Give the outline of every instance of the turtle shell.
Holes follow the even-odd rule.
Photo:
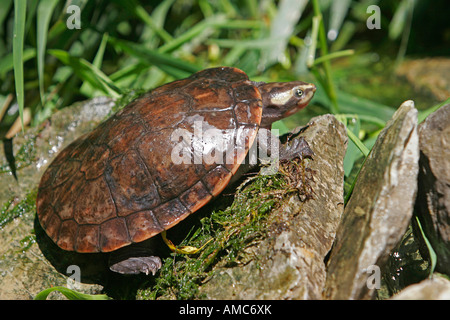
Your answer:
[[[201,71],[185,79],[175,81],[157,88],[134,101],[90,132],[76,140],[60,152],[44,173],[40,182],[37,198],[37,212],[39,220],[49,237],[62,249],[80,252],[109,252],[130,244],[143,241],[175,225],[200,208],[225,188],[245,157],[256,136],[262,113],[261,95],[243,71],[235,68],[214,68]]]

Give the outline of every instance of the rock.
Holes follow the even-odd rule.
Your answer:
[[[23,198],[30,188],[37,186],[41,176],[49,163],[59,151],[82,134],[90,131],[101,121],[105,119],[114,104],[110,98],[102,97],[98,97],[86,102],[77,103],[56,113],[39,128],[31,128],[26,130],[25,134],[19,134],[14,138],[13,147],[13,152],[16,159],[17,175],[17,182],[10,171],[3,153],[0,155],[0,163],[4,165],[9,171],[1,174],[2,186],[5,188],[0,188],[0,204],[10,199],[12,195]]]
[[[327,265],[327,277],[324,299],[370,299],[374,294],[374,289],[378,287],[381,275],[380,270],[383,266],[390,252],[401,238],[409,224],[412,215],[417,186],[418,158],[417,112],[412,101],[405,101],[395,113],[380,134],[371,152],[367,158],[360,172],[351,197],[346,206]]]
[[[436,271],[450,275],[450,104],[447,104],[428,116],[426,120],[419,125],[420,166],[418,182],[418,193],[416,203],[416,211],[421,223],[423,230],[437,255]],[[417,231],[420,236],[420,230],[415,230]]]
[[[43,127],[30,129],[14,138],[14,154],[17,160],[17,182],[10,172],[1,173],[0,202],[2,209],[0,213],[0,267],[0,299],[31,299],[42,290],[54,286],[68,286],[67,267],[70,262],[63,265],[61,256],[52,255],[51,244],[45,244],[45,240],[39,242],[40,238],[45,238],[44,233],[36,219],[35,201],[38,183],[47,165],[62,148],[71,142],[77,137],[91,130],[109,113],[114,103],[108,98],[99,97],[64,109],[54,114],[51,119]],[[101,285],[76,283],[74,289],[86,293],[97,293],[102,289]],[[1,156],[0,162],[6,168],[6,159]],[[51,298],[60,298],[63,296],[53,292]],[[55,263],[59,268],[55,269]]]
[[[430,264],[424,259],[419,250],[420,244],[415,234],[414,234],[412,225],[415,219],[412,219],[410,225],[401,240],[393,250],[392,250],[382,271],[382,280],[380,290],[377,290],[377,299],[387,299],[404,289],[408,286],[419,282],[429,277],[430,273]]]
[[[409,286],[397,294],[392,297],[391,300],[450,300],[450,281],[442,277],[433,277],[435,278],[423,280],[419,283]]]
[[[450,96],[450,83],[448,75],[450,71],[450,59],[443,57],[438,57],[434,58],[428,58],[405,61],[396,72],[401,77],[405,78],[414,88],[418,92],[424,93],[435,98],[438,101],[442,101],[446,99]]]
[[[307,166],[315,171],[311,183],[314,198],[304,201],[295,195],[289,198],[281,207],[270,215],[276,220],[269,227],[270,233],[255,247],[251,247],[253,258],[249,263],[232,267],[217,267],[212,278],[201,287],[199,296],[209,299],[321,299],[326,277],[324,259],[331,247],[343,209],[343,160],[347,143],[345,127],[330,114],[313,118],[300,136],[305,137],[315,154],[312,161],[307,161]]]
[[[347,140],[344,126],[331,115],[315,118],[302,134],[316,153],[313,161],[308,160],[311,169],[315,170],[311,184],[315,197],[305,202],[294,195],[275,212],[268,238],[255,251],[262,257],[246,265],[235,268],[224,268],[206,285],[213,289],[212,297],[225,296],[230,297],[265,298],[320,299],[325,279],[324,257],[331,247],[343,207],[343,176],[342,163]],[[0,195],[6,218],[1,217],[0,242],[8,244],[0,248],[0,299],[31,299],[42,290],[54,286],[68,286],[69,265],[79,266],[82,271],[82,283],[77,283],[74,289],[86,293],[98,293],[103,290],[104,279],[99,280],[88,277],[97,273],[94,266],[105,264],[100,256],[62,252],[46,236],[35,216],[35,199],[40,176],[56,154],[77,137],[93,129],[110,111],[113,104],[110,99],[98,98],[85,103],[80,103],[56,113],[43,127],[28,130],[24,136],[20,135],[14,139],[14,154],[24,159],[17,167],[18,183],[12,186],[11,173],[3,173],[1,181],[7,183],[0,189],[9,191]],[[240,290],[236,295],[210,286],[215,281],[219,281],[225,271],[240,283],[235,287]],[[52,294],[51,298],[62,298],[60,294]],[[1,163],[6,167],[6,159],[0,159]]]

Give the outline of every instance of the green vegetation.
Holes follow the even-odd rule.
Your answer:
[[[46,300],[48,296],[51,292],[57,291],[61,293],[67,298],[70,300],[107,300],[111,299],[108,296],[100,294],[95,295],[85,294],[76,291],[71,289],[66,288],[66,287],[57,286],[55,287],[49,288],[42,291],[33,299],[38,300]]]
[[[187,245],[199,248],[205,246],[199,252],[191,257],[190,255],[173,253],[163,261],[163,266],[160,272],[161,276],[155,279],[155,285],[140,292],[141,298],[154,299],[161,296],[165,298],[174,297],[178,299],[190,299],[197,298],[199,285],[211,274],[213,265],[229,266],[239,264],[245,264],[255,257],[244,250],[254,245],[271,229],[277,225],[276,216],[269,214],[279,207],[283,200],[294,195],[299,195],[305,199],[312,196],[312,192],[309,188],[308,182],[311,177],[305,166],[308,160],[304,160],[301,162],[293,161],[283,164],[279,173],[272,175],[253,175],[237,187],[232,205],[225,204],[225,209],[214,209],[203,216],[198,217],[199,213],[193,218],[200,223],[195,224],[180,243],[179,247]],[[300,186],[295,185],[301,180]],[[215,204],[215,208],[219,206]]]
[[[0,229],[9,222],[27,212],[34,212],[36,207],[35,205],[37,192],[37,186],[36,189],[32,190],[28,192],[25,198],[18,203],[15,203],[15,199],[13,198],[3,203],[0,209]]]
[[[241,68],[255,81],[287,81],[299,79],[316,83],[318,90],[309,108],[275,125],[283,133],[306,122],[315,115],[332,112],[347,126],[350,141],[344,163],[347,199],[360,166],[386,122],[403,100],[414,99],[420,111],[419,119],[423,120],[430,112],[443,105],[442,101],[420,98],[412,88],[395,77],[395,71],[408,53],[423,54],[418,45],[424,24],[414,25],[414,19],[428,22],[426,14],[431,5],[425,0],[378,1],[274,0],[260,1],[208,0],[160,1],[116,0],[112,1],[78,0],[68,1],[46,0],[35,1],[17,0],[1,0],[0,6],[0,137],[5,141],[4,148],[8,155],[8,141],[20,130],[22,122],[25,126],[39,126],[55,112],[78,101],[104,95],[115,97],[121,106],[141,93],[204,68],[223,65]],[[255,178],[238,189],[232,205],[202,218],[201,226],[191,231],[179,244],[200,247],[213,238],[211,242],[193,259],[185,255],[173,254],[174,258],[166,259],[162,271],[169,276],[155,280],[153,292],[143,294],[153,298],[170,293],[180,299],[196,296],[194,288],[207,276],[211,265],[219,261],[231,264],[243,261],[242,250],[261,235],[269,212],[278,204],[281,189],[288,196],[291,190],[285,175]],[[33,140],[15,155],[17,170],[29,164],[33,157]],[[367,9],[372,3],[381,6],[380,29],[368,29],[366,23],[371,14]],[[20,214],[20,206],[10,209],[13,199],[2,206],[0,226]],[[436,43],[446,43],[439,36],[447,32],[433,21],[434,31],[425,36]],[[448,45],[425,45],[428,54],[438,55],[448,53]],[[431,6],[447,8],[445,1],[435,1]],[[9,169],[2,166],[1,173]],[[36,196],[32,191],[30,199]]]
[[[253,0],[238,2],[227,0],[213,2],[205,1],[167,1],[144,3],[133,1],[64,1],[48,0],[34,1],[4,0],[0,5],[0,23],[8,27],[0,30],[0,79],[3,83],[0,89],[0,136],[8,138],[20,130],[20,125],[12,128],[14,122],[37,126],[54,112],[77,101],[103,95],[119,98],[126,92],[148,90],[175,79],[185,77],[203,68],[221,65],[235,66],[244,70],[253,80],[264,81],[302,79],[316,83],[318,90],[309,111],[302,115],[297,115],[276,126],[284,131],[304,123],[313,115],[328,112],[338,115],[344,121],[357,122],[350,134],[352,142],[346,160],[346,177],[350,177],[354,164],[365,155],[382,127],[402,101],[413,97],[414,93],[405,89],[401,97],[388,79],[405,54],[411,29],[411,17],[416,2],[404,0],[399,3],[387,1],[382,7],[379,29],[369,30],[365,23],[372,13],[366,10],[372,1],[304,1],[260,2]],[[387,35],[387,39],[377,44],[358,40],[361,35],[370,35],[377,39]],[[392,51],[391,46],[396,47],[395,59],[380,58],[380,49]],[[366,84],[362,85],[347,85],[355,77],[363,78]],[[376,72],[383,70],[381,77]]]

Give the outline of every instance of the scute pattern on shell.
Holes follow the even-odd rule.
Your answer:
[[[205,204],[224,189],[244,158],[256,135],[261,119],[262,109],[260,93],[241,70],[233,68],[215,68],[201,71],[188,78],[164,85],[142,96],[101,124],[92,132],[81,137],[62,150],[46,170],[41,180],[37,198],[37,212],[41,224],[51,238],[63,249],[80,252],[109,252],[129,244],[142,241],[172,227]],[[194,133],[193,120],[201,120],[206,126],[233,133],[228,148],[233,151],[233,163],[174,164],[171,158],[171,151],[179,141],[171,141],[171,135],[175,129],[184,129]],[[245,139],[238,135],[239,130],[246,132],[245,152],[236,153],[236,139]]]

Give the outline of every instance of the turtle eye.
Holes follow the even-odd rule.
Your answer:
[[[298,89],[295,90],[295,95],[297,98],[301,98],[302,97],[304,92],[302,91],[304,90]]]

